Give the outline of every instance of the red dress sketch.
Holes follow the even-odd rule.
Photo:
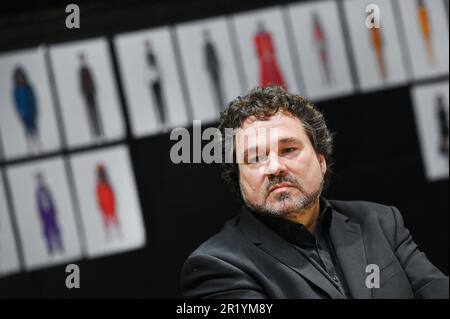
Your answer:
[[[271,34],[265,30],[264,25],[260,22],[258,25],[258,31],[254,37],[254,43],[256,50],[257,56],[259,60],[260,78],[260,85],[263,86],[277,85],[287,89],[285,82],[279,68],[276,58],[275,48],[274,47]]]
[[[97,178],[96,193],[98,205],[103,217],[103,223],[108,237],[112,227],[119,229],[120,225],[116,211],[116,199],[114,191],[109,181],[105,167],[102,163],[97,166]]]
[[[330,85],[332,82],[331,72],[329,63],[328,50],[327,51],[328,45],[326,35],[322,24],[319,16],[317,12],[313,12],[312,17],[312,24],[314,43],[319,59],[322,72],[321,73],[327,85]]]

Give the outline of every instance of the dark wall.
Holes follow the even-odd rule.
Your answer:
[[[127,138],[129,145],[147,233],[147,246],[137,251],[101,258],[76,262],[81,268],[81,289],[68,290],[65,286],[65,266],[55,267],[33,272],[26,272],[0,279],[0,297],[116,297],[167,298],[180,297],[179,278],[181,266],[188,254],[222,226],[225,220],[235,215],[240,204],[237,198],[220,179],[220,167],[215,164],[172,164],[169,154],[172,143],[167,134],[141,139]],[[317,103],[328,121],[329,127],[335,134],[335,175],[325,195],[331,199],[351,200],[356,199],[374,201],[398,207],[419,246],[436,266],[448,274],[448,181],[428,182],[425,178],[410,95],[410,85],[368,94],[359,94]],[[80,2],[82,28],[76,32],[64,28],[64,6],[46,0],[36,12],[19,11],[13,4],[1,16],[0,27],[7,32],[0,32],[1,52],[39,44],[71,40],[100,35],[110,35],[122,31],[168,24],[215,15],[230,13],[272,4],[280,4],[280,1],[214,1],[198,1],[187,3],[166,0],[147,4],[142,1],[121,2],[113,1]],[[121,100],[126,115],[126,104],[121,90]]]

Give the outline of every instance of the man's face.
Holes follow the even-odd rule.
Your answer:
[[[247,205],[255,211],[280,216],[286,216],[290,214],[299,212],[317,199],[321,192],[323,183],[323,177],[327,168],[325,158],[321,155],[317,155],[306,132],[298,118],[285,111],[281,111],[266,120],[258,120],[252,116],[246,119],[236,134],[236,153],[238,160],[239,176],[241,193]]]

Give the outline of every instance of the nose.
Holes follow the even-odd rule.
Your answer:
[[[268,158],[268,164],[265,169],[265,174],[268,175],[279,175],[285,172],[286,171],[286,167],[283,162],[278,156],[275,152],[270,152]]]

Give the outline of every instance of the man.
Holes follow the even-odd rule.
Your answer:
[[[289,94],[280,87],[257,87],[244,97],[238,97],[221,115],[219,128],[223,133],[227,127],[236,129],[234,151],[235,163],[224,163],[224,177],[238,189],[245,204],[240,215],[229,221],[220,232],[204,243],[188,257],[182,271],[182,288],[185,296],[195,298],[449,298],[449,280],[418,249],[396,208],[368,202],[329,201],[320,196],[329,179],[331,171],[332,137],[320,112],[301,96]]]

